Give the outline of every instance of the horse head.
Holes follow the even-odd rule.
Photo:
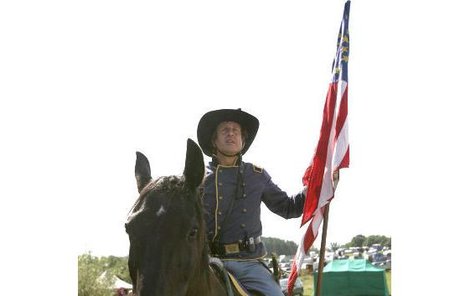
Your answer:
[[[131,211],[125,226],[129,237],[130,243],[128,267],[132,280],[134,294],[142,296],[167,295],[187,295],[196,283],[200,285],[207,281],[207,263],[208,259],[205,238],[204,220],[199,191],[199,187],[204,177],[204,167],[203,156],[197,144],[188,138],[184,172],[182,176],[166,176],[153,179],[148,159],[142,153],[138,152],[135,168],[135,174],[139,196]]]

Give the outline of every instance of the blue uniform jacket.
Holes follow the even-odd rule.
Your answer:
[[[224,258],[243,259],[261,258],[267,254],[263,244],[259,239],[262,233],[262,226],[260,217],[261,201],[273,212],[287,219],[302,216],[305,197],[303,193],[299,193],[294,196],[290,197],[276,185],[266,171],[250,163],[241,162],[240,166],[224,166],[215,164],[211,162],[207,168],[207,174],[203,186],[203,203],[206,211],[205,215],[208,238],[212,243],[217,234],[221,245],[237,243],[244,243],[251,238],[258,238],[255,251],[242,250],[238,253],[223,256]],[[239,189],[238,198],[235,198],[237,183],[237,176],[239,168],[241,172],[241,190]],[[233,200],[231,209],[229,211],[231,200]]]

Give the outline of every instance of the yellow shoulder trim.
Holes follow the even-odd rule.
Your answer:
[[[253,165],[253,171],[257,173],[261,173],[263,172],[263,168],[255,165]]]

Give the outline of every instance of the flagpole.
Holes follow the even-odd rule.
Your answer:
[[[317,282],[315,285],[315,296],[319,296],[321,292],[322,275],[325,258],[325,253],[326,241],[328,224],[329,208],[329,202],[328,204],[324,206],[323,221],[322,236],[320,252],[320,256],[318,268],[318,273]]]

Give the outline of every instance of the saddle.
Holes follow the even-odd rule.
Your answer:
[[[222,282],[227,292],[227,295],[232,296],[247,296],[251,295],[248,292],[233,275],[224,268],[223,263],[219,258],[215,257],[209,257],[209,265],[215,272],[220,281]]]
[[[222,261],[216,257],[209,257],[209,263],[210,267],[214,270],[217,276],[222,283],[226,290],[229,296],[249,296],[251,295],[231,273],[227,270],[225,268]],[[279,281],[280,275],[279,268],[275,254],[272,254],[273,262],[273,277],[279,285]],[[261,261],[266,268],[270,270],[268,266],[263,262]]]

